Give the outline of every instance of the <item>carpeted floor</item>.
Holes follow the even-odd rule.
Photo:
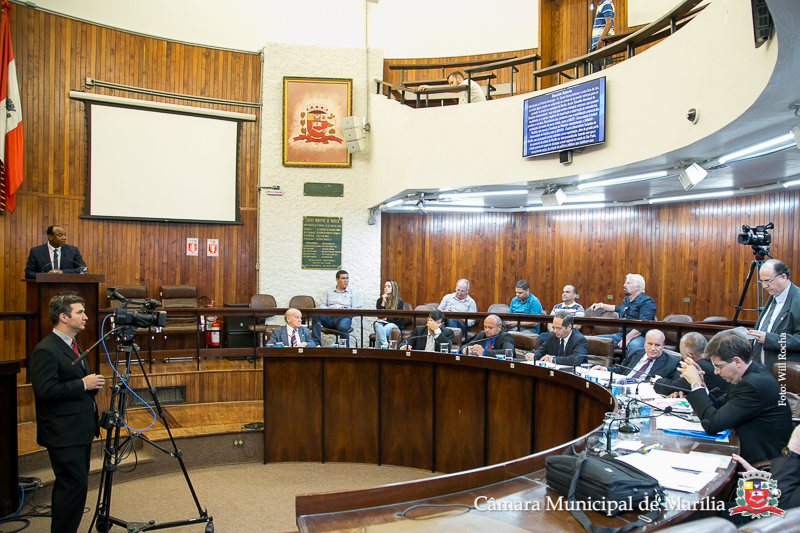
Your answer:
[[[295,495],[301,494],[359,489],[430,477],[435,475],[428,471],[388,466],[336,463],[278,463],[265,465],[247,464],[191,470],[190,476],[200,503],[214,519],[215,533],[259,533],[296,531],[294,501]],[[111,515],[129,522],[165,522],[199,517],[182,474],[168,474],[160,476],[113,484]],[[79,530],[86,533],[92,518],[97,500],[97,490],[89,491],[86,514]],[[33,517],[25,533],[45,533],[50,531],[50,517]],[[203,533],[203,525],[194,525],[173,529],[179,531]],[[20,524],[9,523],[0,525],[0,532],[15,531]],[[29,513],[30,507],[26,503],[20,514]],[[123,528],[113,527],[111,532],[122,532]]]

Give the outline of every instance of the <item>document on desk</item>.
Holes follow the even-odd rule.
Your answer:
[[[657,428],[662,430],[669,429],[689,431],[697,431],[704,432],[704,430],[701,423],[688,420],[672,416],[661,416],[656,419],[657,423]]]
[[[698,492],[715,478],[716,471],[711,472],[695,471],[684,468],[678,469],[663,461],[663,456],[655,455],[655,451],[644,455],[635,453],[619,457],[617,459],[637,468],[658,480],[659,484],[665,488],[690,493]],[[687,458],[686,454],[674,454]]]
[[[726,469],[730,463],[732,459],[731,455],[725,455],[715,454],[703,452],[692,451],[688,453],[691,456],[704,456],[710,459],[712,458],[720,463],[718,468]]]

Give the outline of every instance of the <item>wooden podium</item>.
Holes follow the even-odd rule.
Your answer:
[[[31,351],[52,329],[53,325],[48,312],[48,305],[52,297],[62,292],[69,291],[76,293],[85,300],[85,308],[88,319],[85,330],[78,335],[77,341],[83,350],[89,347],[99,339],[99,284],[105,282],[105,276],[101,274],[58,274],[38,273],[35,279],[26,280],[27,290],[27,305],[26,310],[35,312],[30,331],[29,344]],[[94,373],[99,371],[99,357],[95,351],[94,364]],[[30,353],[25,355],[29,362]]]

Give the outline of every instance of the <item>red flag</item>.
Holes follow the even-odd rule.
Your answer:
[[[9,16],[10,6],[6,0],[2,0],[2,19],[0,23],[0,104],[0,110],[5,109],[5,120],[0,119],[0,136],[2,140],[0,144],[0,213],[7,209],[11,213],[15,208],[15,193],[23,181],[23,141],[21,103],[15,63],[11,43]]]

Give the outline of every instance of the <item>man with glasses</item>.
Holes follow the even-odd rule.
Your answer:
[[[560,365],[569,365],[576,366],[586,362],[588,351],[588,340],[578,331],[573,329],[574,320],[572,312],[566,310],[560,310],[555,315],[553,322],[553,334],[548,336],[546,341],[539,346],[534,355],[536,361],[542,360]]]
[[[770,295],[756,323],[756,329],[748,331],[755,339],[753,347],[753,360],[763,363],[769,372],[775,362],[788,360],[800,361],[800,288],[791,282],[789,268],[779,259],[771,259],[764,262],[759,271],[759,281],[766,292]]]
[[[713,434],[726,430],[735,430],[740,442],[741,457],[751,464],[777,457],[789,440],[793,427],[790,408],[781,398],[779,385],[764,365],[752,360],[753,351],[749,341],[739,331],[727,330],[716,334],[707,345],[705,352],[714,367],[714,372],[731,384],[727,394],[719,399],[710,395],[706,388],[700,367],[695,361],[681,361],[681,375],[690,385],[691,391],[686,396],[695,414],[699,418],[706,433]]]
[[[437,309],[445,313],[452,312],[477,312],[478,308],[476,302],[469,296],[470,282],[465,279],[461,279],[456,282],[455,292],[444,296]],[[465,321],[458,319],[447,319],[445,323],[447,327],[457,328],[462,330],[462,341],[466,343],[468,328],[476,322],[472,319]]]

